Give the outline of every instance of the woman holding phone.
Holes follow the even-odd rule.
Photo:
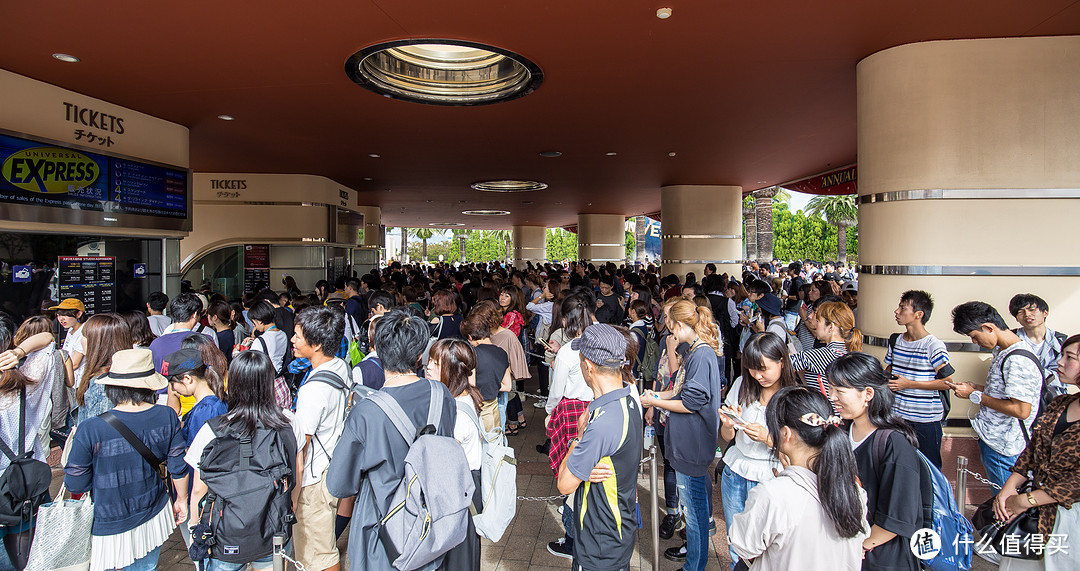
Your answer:
[[[734,381],[720,410],[721,432],[724,441],[736,440],[727,450],[723,459],[724,466],[721,478],[721,495],[725,522],[729,534],[734,515],[743,511],[748,494],[758,483],[770,480],[774,477],[773,471],[783,469],[771,451],[773,444],[766,426],[766,408],[772,398],[781,388],[799,385],[798,377],[788,358],[786,344],[773,333],[756,333],[746,342],[742,362],[742,376]],[[732,570],[740,559],[733,548],[729,545]]]

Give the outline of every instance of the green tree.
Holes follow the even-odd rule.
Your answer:
[[[784,205],[776,204],[773,209],[774,229],[774,256],[782,260],[809,259],[823,260],[831,259],[838,247],[838,229],[817,217],[809,217],[801,211],[793,213]],[[846,247],[849,257],[858,258],[858,228],[854,225],[846,235]]]
[[[819,195],[811,199],[807,206],[807,214],[824,220],[837,229],[837,260],[846,264],[848,243],[846,233],[847,228],[857,224],[858,212],[855,200],[855,195]]]
[[[577,235],[561,228],[548,228],[546,231],[546,246],[547,258],[550,260],[578,260],[577,242],[578,244]]]
[[[420,239],[422,242],[421,255],[420,259],[424,262],[428,262],[428,240],[435,236],[441,235],[444,232],[440,229],[424,228],[414,228],[408,230],[408,234]]]
[[[625,257],[631,260],[635,258],[636,248],[636,239],[634,233],[635,232],[627,231],[625,233]]]

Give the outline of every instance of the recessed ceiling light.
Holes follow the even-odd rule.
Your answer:
[[[559,157],[563,154],[558,151],[544,151],[539,153],[541,157],[552,158]]]
[[[668,19],[672,14],[672,9],[667,7],[657,9],[656,14],[657,18],[662,19]]]
[[[607,151],[606,156],[615,156],[618,154],[615,152],[608,152]]]
[[[60,61],[68,63],[76,63],[80,61],[80,58],[72,55],[61,53],[55,53],[51,56]]]
[[[487,209],[479,209],[475,210],[466,210],[461,213],[465,215],[476,216],[500,216],[509,215],[510,211],[503,210]]]
[[[676,153],[674,152],[669,152],[668,155],[670,157],[675,157],[676,155]]]
[[[764,180],[760,180],[762,181],[757,181],[757,184],[765,184],[768,182]]]
[[[494,46],[456,39],[408,39],[381,43],[370,46],[350,56],[346,64],[346,74],[358,85],[389,98],[427,104],[461,106],[492,104],[521,97],[535,91],[543,81],[543,73],[537,65],[520,55]]]
[[[448,222],[438,222],[434,223],[430,223],[429,226],[440,227],[457,227],[464,226],[464,223]]]
[[[374,179],[371,177],[364,177],[363,180],[366,181],[371,181]]]
[[[478,182],[471,185],[471,188],[481,191],[496,192],[522,192],[542,190],[548,187],[546,183],[535,181],[504,179],[502,180],[497,180]]]
[[[218,119],[226,121],[231,121],[235,120],[235,117],[230,115],[224,114],[222,114],[217,116]]]
[[[371,153],[367,155],[371,158],[380,158],[380,156],[379,154]]]

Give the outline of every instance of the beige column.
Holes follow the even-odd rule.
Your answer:
[[[982,300],[996,307],[1011,328],[1019,325],[1008,313],[1008,301],[1015,293],[1034,292],[1048,301],[1051,311],[1047,324],[1054,330],[1076,331],[1075,316],[1080,314],[1080,296],[1075,295],[1080,266],[1080,250],[1073,246],[1080,212],[1080,97],[1080,36],[940,41],[899,46],[871,55],[857,65],[858,115],[860,281],[858,326],[879,346],[870,348],[880,356],[889,333],[900,331],[892,316],[902,291],[919,288],[932,293],[936,304],[927,329],[947,342],[958,379],[983,383],[990,353],[976,351],[967,338],[952,332],[950,309],[968,300]],[[951,418],[964,418],[970,403],[955,398]]]
[[[675,185],[661,187],[661,214],[662,218],[661,255],[663,274],[676,274],[681,278],[688,272],[694,271],[700,281],[706,264],[715,263],[718,272],[739,277],[741,271],[740,260],[742,249],[742,188],[737,186],[691,185]]]
[[[512,230],[513,250],[513,260],[516,267],[523,268],[527,262],[531,262],[535,265],[544,262],[546,258],[546,228],[542,226],[513,226]]]
[[[379,266],[380,259],[384,258],[385,237],[381,223],[381,208],[376,206],[359,206],[354,209],[364,216],[363,235],[362,245],[354,252],[353,259],[354,270],[369,270]]]
[[[617,264],[623,263],[626,257],[625,246],[625,217],[620,214],[578,214],[578,259],[584,263],[592,263],[598,266],[610,262]]]

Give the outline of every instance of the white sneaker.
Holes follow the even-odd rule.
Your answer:
[[[546,403],[547,399],[545,398],[540,398],[542,399],[537,399],[533,404],[534,407],[539,409],[543,409],[546,407]]]

